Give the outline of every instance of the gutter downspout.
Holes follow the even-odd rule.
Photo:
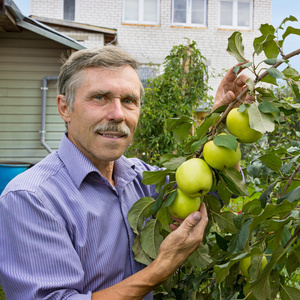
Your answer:
[[[45,76],[43,79],[43,84],[41,88],[42,92],[42,106],[41,121],[40,140],[41,145],[50,153],[53,151],[47,144],[45,141],[45,135],[46,131],[45,130],[46,114],[46,110],[47,92],[48,88],[47,86],[47,82],[50,80],[57,80],[58,78],[58,76]]]

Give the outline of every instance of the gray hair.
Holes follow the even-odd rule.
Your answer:
[[[68,104],[71,110],[73,109],[73,103],[75,98],[75,94],[77,89],[83,81],[82,72],[85,68],[92,67],[97,67],[107,69],[122,67],[128,65],[132,67],[137,73],[139,77],[138,69],[140,65],[138,61],[125,51],[114,45],[102,46],[104,47],[80,50],[72,53],[62,66],[58,79],[57,85],[58,93],[65,96]],[[144,93],[142,82],[140,80],[141,86],[141,99]]]

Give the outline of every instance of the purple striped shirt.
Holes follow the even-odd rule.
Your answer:
[[[128,211],[137,200],[144,196],[157,197],[153,186],[147,186],[141,183],[143,171],[156,169],[137,159],[128,159],[123,156],[115,162],[114,171],[115,188],[103,177],[89,160],[64,136],[58,151],[52,153],[33,167],[14,178],[7,186],[0,197],[0,282],[9,300],[56,299],[91,299],[91,293],[106,288],[119,282],[145,267],[135,261],[131,249],[135,237],[127,221]],[[143,299],[153,299],[151,293]]]

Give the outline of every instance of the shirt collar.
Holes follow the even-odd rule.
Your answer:
[[[106,178],[104,178],[98,170],[86,156],[69,140],[65,133],[62,139],[58,150],[58,154],[65,165],[68,171],[70,176],[78,189],[82,182],[88,174],[93,173],[98,173],[104,181],[108,182]],[[117,182],[120,177],[126,182],[133,180],[137,175],[134,170],[135,166],[130,160],[123,156],[114,162],[114,177]]]

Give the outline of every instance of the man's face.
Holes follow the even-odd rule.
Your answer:
[[[92,162],[98,169],[119,158],[131,142],[138,122],[140,107],[140,80],[135,70],[130,65],[113,69],[89,68],[83,69],[82,80],[82,84],[77,88],[74,101],[73,110],[68,109],[68,115],[64,118],[68,125],[68,137]],[[107,125],[112,125],[112,128],[106,128]]]

